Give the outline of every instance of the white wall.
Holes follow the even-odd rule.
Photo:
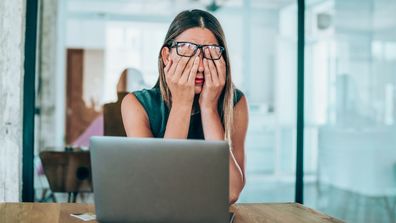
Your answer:
[[[21,188],[22,138],[22,107],[23,77],[24,49],[25,21],[25,0],[2,0],[0,3],[0,41],[1,45],[0,52],[0,202],[8,201],[9,202],[16,202],[20,200]]]
[[[102,106],[101,101],[103,94],[103,87],[104,83],[103,79],[104,69],[104,50],[94,50],[90,49],[84,51],[83,72],[83,99],[85,103],[85,106],[90,107],[94,107],[98,111],[100,111]]]
[[[57,71],[57,48],[58,36],[56,26],[57,28],[58,1],[46,0],[41,0],[42,8],[39,24],[40,26],[39,31],[41,39],[40,44],[38,47],[39,52],[38,55],[38,70],[37,74],[40,86],[36,98],[36,106],[40,108],[40,115],[36,117],[36,121],[35,126],[37,130],[35,135],[36,141],[35,151],[38,152],[44,150],[48,147],[53,147],[60,144],[56,142],[56,139],[60,129],[56,124],[56,114],[58,107],[56,106],[57,96],[62,90],[56,86],[56,76],[54,75]]]

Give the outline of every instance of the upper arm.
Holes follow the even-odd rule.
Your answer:
[[[234,107],[234,117],[233,130],[231,135],[232,143],[232,148],[233,154],[243,174],[245,183],[245,171],[246,167],[245,156],[245,142],[248,125],[248,106],[247,101],[245,96],[242,96],[238,103]]]
[[[128,137],[153,137],[150,127],[148,116],[144,108],[141,104],[133,94],[128,94],[123,98],[121,106],[122,119],[124,125],[125,131]]]

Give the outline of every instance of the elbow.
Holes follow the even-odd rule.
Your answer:
[[[239,198],[239,194],[231,193],[229,197],[229,203],[230,205],[235,203]]]
[[[239,183],[239,186],[233,186],[235,187],[231,186],[230,188],[229,197],[229,204],[234,204],[239,198],[240,194],[242,191],[245,185],[245,180],[243,176],[242,182]]]
[[[243,185],[239,190],[235,190],[235,189],[230,191],[229,198],[229,204],[233,204],[236,203],[239,198],[241,192],[243,188]]]

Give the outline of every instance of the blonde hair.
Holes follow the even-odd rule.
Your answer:
[[[232,143],[231,137],[233,126],[234,92],[235,88],[231,76],[231,70],[225,36],[222,27],[216,18],[208,12],[196,9],[194,10],[186,10],[178,14],[172,22],[169,28],[158,57],[159,78],[155,87],[159,87],[163,99],[168,107],[171,108],[172,102],[171,93],[166,82],[164,70],[164,64],[162,59],[161,52],[163,47],[169,47],[172,40],[173,40],[184,31],[191,28],[200,27],[209,29],[215,36],[219,44],[225,48],[223,55],[222,55],[226,64],[226,76],[225,85],[220,98],[222,105],[222,122],[224,126],[225,134],[225,140],[227,140],[231,147]]]

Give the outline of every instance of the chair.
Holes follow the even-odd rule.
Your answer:
[[[127,92],[119,92],[118,94],[118,98],[117,102],[105,104],[103,107],[104,127],[104,135],[107,136],[126,136],[126,134],[123,123],[122,119],[121,110],[121,104],[123,97],[129,93]]]
[[[68,193],[68,202],[76,202],[77,194],[83,192],[93,192],[91,172],[90,153],[87,151],[67,151],[63,152],[55,151],[44,151],[39,154],[43,166],[44,172],[48,180],[50,188],[53,192],[57,192]]]

